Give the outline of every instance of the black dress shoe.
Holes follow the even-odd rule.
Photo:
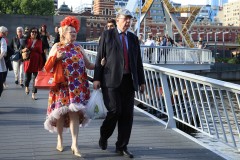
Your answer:
[[[119,155],[125,156],[129,158],[134,158],[133,154],[127,150],[122,150],[116,149],[116,153],[121,154]]]
[[[103,140],[101,137],[99,140],[99,146],[102,150],[106,150],[107,148],[107,144],[108,146],[107,141],[108,140]]]
[[[16,86],[18,84],[18,80],[16,80],[15,82]]]

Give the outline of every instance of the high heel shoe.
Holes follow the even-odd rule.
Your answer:
[[[35,100],[37,100],[36,96],[35,98],[35,93],[32,94],[32,99]]]
[[[78,157],[81,157],[81,155],[79,151],[77,150],[79,149],[74,148],[74,150],[71,146],[72,154],[73,154]]]
[[[57,146],[56,148],[59,152],[63,152],[63,147],[61,146]]]
[[[29,88],[27,87],[25,87],[25,92],[27,96],[29,93]]]

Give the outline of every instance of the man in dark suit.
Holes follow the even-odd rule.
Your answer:
[[[121,9],[117,14],[116,20],[117,24],[116,28],[104,31],[100,39],[98,53],[97,55],[94,73],[94,80],[93,85],[94,89],[102,88],[103,97],[105,105],[108,111],[107,115],[100,129],[100,137],[99,144],[100,148],[104,150],[107,149],[107,141],[114,131],[117,123],[118,125],[118,135],[116,145],[116,153],[121,155],[125,155],[130,158],[134,157],[132,153],[128,151],[127,146],[128,145],[131,133],[133,120],[134,100],[134,92],[140,89],[140,92],[144,92],[145,87],[145,83],[143,67],[141,58],[139,42],[138,41],[138,37],[129,31],[128,30],[130,26],[132,16],[130,12],[125,9]],[[102,59],[104,59],[104,63],[101,63]]]

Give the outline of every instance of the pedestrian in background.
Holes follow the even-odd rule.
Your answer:
[[[5,64],[7,69],[5,73],[4,71],[3,81],[3,85],[4,89],[8,87],[7,82],[6,84],[6,80],[8,72],[8,71],[12,71],[13,70],[12,65],[10,58],[12,56],[13,52],[13,51],[9,46],[7,37],[8,33],[8,29],[7,28],[3,26],[3,27],[5,31],[1,34],[3,34],[3,38],[6,40],[7,46],[7,52],[5,56],[4,55]]]
[[[7,45],[6,41],[4,37],[4,33],[6,30],[4,26],[0,26],[0,98],[1,100],[1,96],[3,91],[3,84],[4,76],[4,72],[8,71],[7,70],[4,58],[5,55],[6,57],[7,49]]]
[[[99,47],[96,59],[96,66],[94,72],[94,80],[93,85],[94,89],[98,89],[101,87],[103,95],[104,103],[108,111],[100,129],[100,134],[99,145],[102,150],[106,150],[108,143],[108,139],[113,133],[117,124],[118,124],[118,138],[116,144],[116,153],[121,155],[125,155],[130,158],[134,157],[132,153],[128,150],[127,145],[128,145],[131,133],[133,120],[134,98],[134,92],[137,91],[140,85],[140,91],[143,92],[145,87],[145,83],[142,60],[141,61],[140,47],[138,37],[134,34],[128,31],[131,21],[132,16],[129,10],[125,9],[120,9],[118,13],[116,18],[117,28],[109,30],[104,31],[102,35],[99,43]],[[102,66],[101,62],[103,55],[106,59],[106,64]]]
[[[44,63],[43,65],[42,53],[43,55],[42,48],[42,42],[40,38],[40,34],[37,28],[36,27],[32,27],[34,28],[31,28],[27,36],[26,41],[26,45],[24,49],[22,49],[22,55],[27,52],[29,53],[27,58],[25,60],[23,56],[23,58],[25,77],[25,92],[28,96],[29,92],[29,87],[31,79],[33,79],[32,86],[32,98],[33,100],[37,100],[36,96],[37,90],[37,88],[35,88],[35,79],[38,73],[38,71],[42,70]]]
[[[29,32],[29,27],[26,26],[24,29],[24,34],[23,35],[26,40],[26,38]]]
[[[54,44],[60,42],[60,38],[59,29],[61,27],[57,26],[55,28],[55,35]]]
[[[116,21],[114,19],[110,19],[107,21],[107,25],[106,26],[108,30],[111,29],[115,28],[116,26]]]
[[[45,62],[48,56],[49,48],[49,42],[47,41],[50,41],[50,36],[48,32],[47,31],[47,26],[44,24],[41,26],[40,35],[42,42],[42,49],[45,55],[45,59],[43,56],[44,62]]]
[[[21,27],[17,27],[16,30],[16,35],[11,41],[10,46],[16,54],[18,51],[20,54],[20,52],[25,46],[25,39],[23,33],[23,28]],[[14,60],[12,61],[14,73],[15,79],[15,83],[16,85],[20,84],[21,87],[24,87],[23,81],[24,79],[24,75],[23,66],[22,57],[20,56],[18,60]]]

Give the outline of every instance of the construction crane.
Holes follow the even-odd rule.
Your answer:
[[[191,48],[195,47],[193,40],[189,31],[191,30],[192,25],[196,18],[202,7],[198,6],[186,7],[173,7],[169,0],[161,0],[162,5],[164,10],[166,23],[167,25],[167,31],[170,37],[171,35],[172,37],[172,23],[174,23],[177,29],[179,34],[181,35],[183,40],[185,43],[185,45]],[[143,5],[139,5],[139,0],[129,0],[127,5],[126,8],[136,15],[140,15],[137,19],[137,23],[135,24],[134,31],[137,31],[140,27],[140,25],[142,21],[151,7],[154,1],[155,0],[146,0],[144,4]],[[191,14],[188,18],[185,24],[180,24],[176,16],[176,13],[191,13]]]

